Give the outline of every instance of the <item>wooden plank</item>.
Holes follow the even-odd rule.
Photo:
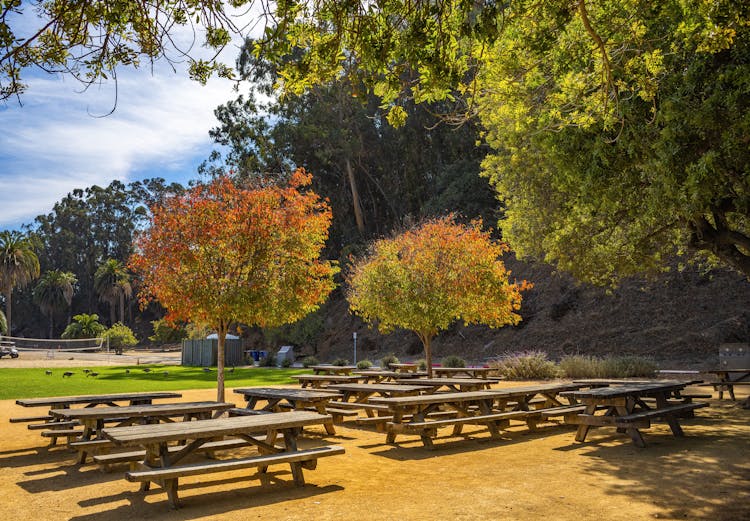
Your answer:
[[[132,451],[109,454],[95,455],[93,458],[96,463],[101,464],[112,464],[143,460],[146,454],[145,450]],[[248,446],[253,444],[243,439],[226,439],[203,444],[196,452],[203,452],[215,450],[226,450]],[[175,453],[182,450],[183,446],[172,446],[168,448],[168,453]]]
[[[435,428],[445,426],[459,425],[469,423],[486,423],[494,421],[521,418],[526,418],[527,416],[537,414],[536,412],[522,411],[508,411],[510,412],[497,413],[482,415],[435,420],[424,421],[420,422],[407,422],[400,424],[392,423],[388,425],[401,425],[407,430],[412,428],[416,429],[427,428]]]
[[[687,403],[685,404],[678,404],[651,410],[640,411],[623,416],[615,417],[615,423],[622,424],[634,422],[646,419],[663,417],[677,414],[684,412],[689,411],[708,406],[710,404],[704,403]]]
[[[104,419],[117,417],[126,418],[165,416],[172,416],[188,414],[196,414],[226,410],[236,406],[232,403],[207,402],[183,402],[164,404],[154,404],[108,407],[100,407],[69,409],[54,409],[50,411],[51,416],[72,419],[83,420],[92,419]]]
[[[20,399],[16,400],[16,404],[26,407],[32,407],[62,405],[71,404],[96,403],[105,403],[119,401],[148,400],[172,398],[179,398],[183,396],[179,393],[173,392],[157,391],[159,392],[146,392],[124,393],[89,395],[50,397],[27,399]]]

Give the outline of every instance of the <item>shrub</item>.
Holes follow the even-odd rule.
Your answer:
[[[204,339],[207,337],[210,331],[207,327],[189,323],[185,328],[187,339],[193,340]]]
[[[64,339],[93,338],[98,337],[103,334],[106,329],[104,325],[98,322],[99,316],[96,314],[78,314],[73,316],[73,320],[65,329],[61,336]]]
[[[443,367],[454,368],[463,368],[467,366],[465,360],[458,356],[454,355],[450,355],[445,357],[441,360],[441,364]]]
[[[494,368],[499,374],[509,380],[551,379],[557,377],[559,373],[558,369],[554,362],[548,360],[547,355],[544,351],[530,351],[506,354],[499,359],[490,363],[490,367]]]
[[[381,366],[384,370],[388,370],[391,369],[390,364],[396,364],[400,363],[398,358],[396,357],[394,353],[390,353],[381,359]]]
[[[173,327],[167,323],[164,319],[160,319],[151,322],[154,334],[148,337],[149,340],[157,344],[170,344],[179,342],[189,335],[184,327]]]
[[[302,364],[304,368],[307,368],[315,365],[319,365],[320,363],[318,359],[316,357],[312,356],[307,356],[302,360]]]
[[[290,359],[289,358],[285,358],[281,363],[281,367],[286,368],[287,368],[291,367],[292,363]]]
[[[338,358],[333,361],[331,365],[341,367],[349,365],[349,361],[345,359],[341,358]]]
[[[637,356],[617,356],[602,358],[580,355],[574,355],[562,358],[560,365],[562,371],[568,378],[617,378],[640,377],[653,377],[657,367],[656,363],[651,359]]]
[[[426,360],[424,358],[414,361],[417,366],[419,371],[423,371],[427,370],[427,364]]]
[[[119,322],[114,324],[111,328],[105,331],[102,336],[108,341],[109,347],[120,351],[122,347],[134,346],[138,344],[138,342],[130,328]]]
[[[276,354],[269,351],[265,357],[259,360],[259,366],[266,367],[276,367],[277,363],[276,358]]]
[[[373,367],[373,363],[369,360],[362,360],[358,362],[357,361],[356,368],[360,370],[365,370],[370,369]]]

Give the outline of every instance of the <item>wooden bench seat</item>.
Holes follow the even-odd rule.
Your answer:
[[[38,416],[26,417],[10,418],[9,421],[11,423],[16,423],[33,422],[40,421],[45,422],[49,421],[53,419],[51,416],[47,415],[45,416]]]
[[[389,411],[388,407],[384,405],[379,405],[375,404],[354,402],[330,401],[329,404],[330,406],[343,409],[361,409],[379,411]]]
[[[342,454],[345,452],[344,447],[335,445],[297,451],[254,456],[247,458],[224,460],[180,465],[164,468],[157,468],[127,472],[125,476],[128,481],[135,482],[147,482],[155,481],[161,483],[168,495],[170,506],[178,509],[178,481],[180,477],[192,476],[257,467],[263,472],[269,465],[291,463],[296,486],[304,486],[304,480],[301,470],[294,465],[302,463],[302,467],[311,470],[315,468],[318,458]]]
[[[706,403],[686,403],[684,404],[679,404],[671,405],[657,409],[652,409],[643,411],[639,411],[625,416],[620,416],[615,418],[615,424],[619,425],[622,424],[624,425],[645,420],[673,415],[677,415],[710,405]]]
[[[245,416],[265,414],[270,414],[272,411],[259,410],[244,408],[231,408],[227,411],[229,416]]]
[[[571,406],[566,406],[543,409],[538,410],[534,411],[540,414],[542,418],[547,418],[563,416],[567,416],[573,414],[577,414],[581,413],[585,411],[586,407],[585,405],[575,405]]]
[[[57,438],[67,438],[67,444],[69,444],[82,435],[82,431],[75,429],[52,429],[54,430],[44,431],[41,434],[42,437],[52,438],[51,442],[53,446],[56,442]]]
[[[326,407],[326,412],[332,416],[334,423],[339,423],[343,422],[344,418],[352,416],[358,416],[358,411],[351,409],[345,409],[330,407]]]
[[[145,449],[111,454],[94,455],[93,459],[98,464],[108,466],[113,464],[135,462],[142,460],[146,454]],[[253,444],[243,439],[228,439],[224,440],[220,440],[203,444],[198,450],[202,452],[217,450],[226,450],[248,446]],[[184,448],[180,445],[175,445],[168,448],[169,453],[176,453]]]
[[[76,420],[71,420],[69,421],[64,421],[48,423],[34,424],[27,425],[27,429],[32,430],[57,429],[60,429],[78,426],[82,425]]]
[[[462,425],[468,423],[486,423],[495,421],[515,419],[516,418],[526,418],[531,414],[535,414],[535,411],[509,411],[506,412],[464,417],[458,417],[415,422],[395,423],[389,423],[387,427],[398,430],[402,427],[408,430],[420,430],[426,428],[430,429],[445,426],[451,426]]]

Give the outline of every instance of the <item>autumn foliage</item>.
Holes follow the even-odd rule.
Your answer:
[[[328,204],[313,192],[301,189],[310,184],[311,176],[301,168],[294,173],[286,186],[239,187],[227,177],[218,178],[209,184],[197,186],[183,195],[168,199],[160,206],[153,208],[152,225],[136,240],[136,253],[131,260],[131,267],[142,276],[141,301],[158,300],[168,311],[169,321],[187,321],[217,329],[219,338],[218,369],[219,401],[223,400],[224,339],[231,323],[265,326],[274,326],[296,321],[317,308],[334,287],[333,276],[337,269],[334,263],[318,259],[327,237],[332,216]]]
[[[386,333],[396,328],[412,329],[419,337],[423,344],[430,374],[431,370],[431,340],[455,321],[461,320],[466,324],[479,323],[494,327],[518,323],[521,318],[516,312],[521,308],[521,291],[531,286],[528,282],[509,283],[510,273],[499,258],[509,249],[506,244],[493,241],[487,232],[481,231],[481,221],[475,221],[468,225],[458,225],[451,216],[428,221],[416,228],[389,239],[380,240],[374,243],[365,257],[355,261],[348,277],[348,299],[351,310],[371,324],[376,323],[379,330]]]

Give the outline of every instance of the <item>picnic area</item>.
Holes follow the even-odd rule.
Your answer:
[[[80,465],[77,451],[59,442],[55,447],[24,423],[10,423],[8,419],[42,411],[43,399],[18,401],[37,408],[20,407],[14,400],[0,400],[0,421],[5,435],[1,455],[3,512],[15,519],[33,511],[38,519],[106,520],[117,519],[402,519],[527,519],[586,520],[681,519],[740,520],[750,515],[750,462],[750,412],[738,405],[747,395],[746,387],[737,388],[737,401],[710,392],[711,399],[690,400],[689,396],[707,396],[695,379],[683,384],[676,380],[579,382],[559,381],[495,381],[489,389],[434,393],[428,385],[421,396],[414,395],[415,385],[403,384],[406,392],[393,394],[394,384],[330,384],[334,389],[311,391],[294,384],[255,391],[250,388],[228,389],[227,402],[234,402],[241,415],[215,420],[127,426],[100,424],[86,435],[89,445],[123,439],[130,452],[104,451]],[[608,428],[591,428],[584,443],[576,441],[577,425],[561,421],[561,415],[542,413],[570,408],[569,398],[642,393],[645,400],[658,389],[661,394],[678,389],[689,404],[703,404],[692,417],[679,417],[684,436],[676,436],[668,422],[655,422],[642,430],[647,446],[640,449],[627,434]],[[466,421],[444,414],[431,421],[451,423],[454,429],[437,428],[428,447],[422,437],[401,430],[394,444],[377,426],[345,416],[338,419],[334,430],[327,427],[324,415],[309,411],[310,399],[328,392],[333,407],[371,405],[358,417],[367,420],[385,404],[398,414],[408,403],[421,403],[431,411],[435,403],[451,404],[460,411],[462,404],[477,403],[485,407],[477,415],[500,409],[491,422],[509,420],[488,429],[491,420]],[[201,451],[222,450],[221,459],[198,459],[184,468],[198,469],[195,475],[182,475],[174,483],[174,500],[179,487],[179,510],[169,509],[166,492],[158,485],[144,491],[138,480],[152,478],[133,467],[142,454],[131,450],[153,440],[156,455],[160,443],[185,436],[185,430],[205,425],[205,437],[213,439],[218,432],[248,432],[247,440],[210,441]],[[158,417],[192,408],[198,412],[216,396],[212,388],[167,394],[152,405],[129,405],[137,396],[123,395],[120,404],[105,405],[103,396],[94,407],[82,407],[87,397],[68,398],[72,408],[55,409],[54,418],[108,418],[133,414],[140,418],[150,406]],[[279,429],[277,437],[292,442],[301,462],[297,474],[287,464],[287,452],[254,457],[277,459],[264,473],[263,461],[243,456],[252,441],[262,449],[271,440],[256,436],[272,423]],[[145,473],[170,473],[157,464]],[[300,428],[282,427],[276,417]],[[336,395],[336,387],[354,394]],[[218,468],[224,462],[237,468]]]

